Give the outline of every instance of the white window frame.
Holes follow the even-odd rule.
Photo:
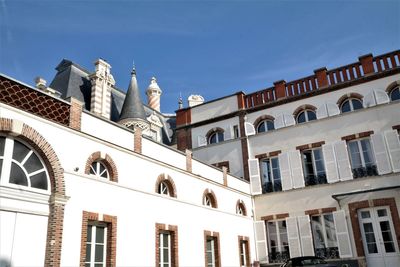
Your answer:
[[[224,141],[224,132],[220,131],[216,131],[212,132],[208,138],[208,144],[216,144]],[[215,142],[211,142],[211,140],[214,135],[215,135]],[[221,134],[222,138],[222,140],[218,140],[220,139],[219,134]]]
[[[248,266],[247,257],[248,253],[246,244],[248,244],[248,241],[246,240],[240,240],[240,267],[246,267]]]
[[[263,168],[261,166],[263,165],[262,162],[268,162],[267,164],[269,165],[268,170],[268,174],[272,183],[272,188],[274,189],[274,184],[275,180],[279,180],[278,179],[275,178],[273,172],[274,169],[278,169],[280,175],[279,179],[280,183],[281,183],[281,189],[277,191],[278,190],[273,190],[272,192],[278,192],[283,191],[282,186],[282,178],[280,170],[279,160],[278,156],[273,156],[275,157],[264,158],[260,160],[260,172],[261,184],[263,188],[263,182],[264,182],[263,178],[264,172]],[[276,160],[277,162],[278,168],[273,168],[272,160]],[[264,192],[267,193],[271,193],[269,192]]]
[[[206,243],[210,242],[210,250],[207,249],[207,243],[206,246],[206,263],[207,267],[216,267],[216,259],[215,242],[217,241],[215,237],[207,236],[206,239]],[[211,265],[208,261],[208,255],[211,255]]]
[[[266,239],[268,249],[268,253],[271,257],[272,253],[271,243],[270,240],[270,233],[268,225],[268,223],[274,223],[276,232],[275,231],[275,235],[277,236],[277,246],[274,247],[277,248],[277,252],[281,252],[279,253],[285,252],[285,247],[282,242],[281,237],[281,233],[279,230],[278,222],[285,222],[286,224],[286,220],[284,219],[280,219],[282,220],[274,220],[266,221],[266,225],[267,241]],[[286,234],[288,241],[289,239],[289,238],[287,230],[287,224],[285,234]],[[288,249],[289,253],[290,253],[289,245],[289,241],[287,245]],[[278,262],[283,262],[286,260],[282,259],[283,260]]]
[[[347,143],[349,156],[350,158],[351,168],[353,169],[355,168],[366,167],[366,164],[364,156],[364,152],[362,149],[361,141],[364,140],[368,140],[371,149],[370,152],[369,152],[372,158],[372,162],[371,163],[372,165],[376,165],[376,161],[374,153],[372,146],[372,143],[369,137],[365,138],[362,138],[348,141]],[[357,143],[358,151],[359,156],[360,155],[361,164],[362,165],[357,167],[353,166],[353,162],[352,155],[350,149],[350,143]]]
[[[167,231],[160,231],[159,234],[159,256],[160,254],[159,261],[159,265],[160,267],[164,267],[167,264],[168,267],[172,266],[172,255],[171,236],[172,236],[171,232]],[[167,249],[168,257],[168,262],[163,262],[164,256],[164,249]],[[164,242],[164,238],[167,238],[167,247],[165,247],[163,246]]]
[[[90,243],[86,237],[85,246],[87,246],[89,242],[90,244],[90,250],[91,248],[90,257],[91,255],[90,260],[88,263],[86,260],[86,254],[85,256],[85,266],[87,265],[86,264],[90,264],[90,267],[94,267],[95,265],[102,264],[103,267],[106,267],[107,259],[107,249],[108,239],[107,241],[108,231],[107,225],[106,223],[98,222],[89,222],[88,225],[88,229],[90,226],[91,232],[91,238]],[[97,244],[102,244],[103,246],[103,262],[95,262],[95,249]],[[104,228],[104,238],[103,243],[96,243],[96,227],[100,227]],[[87,255],[87,250],[86,253]]]
[[[362,107],[363,107],[363,101],[357,98],[353,97],[349,98],[348,98],[343,101],[340,106],[340,112],[342,113],[346,113],[355,111],[352,100],[355,100],[360,102]],[[343,105],[347,102],[349,102],[350,110],[345,112],[342,111],[342,109]],[[360,109],[362,109],[361,107]],[[358,110],[357,108],[356,110]]]
[[[307,178],[306,173],[306,165],[304,156],[304,152],[312,151],[311,152],[311,161],[313,170],[313,174],[317,179],[318,177],[318,171],[316,165],[315,155],[314,154],[316,150],[320,150],[321,156],[320,162],[321,161],[322,161],[324,168],[324,173],[326,177],[326,170],[324,158],[323,154],[322,147],[316,147],[318,148],[308,149],[301,151],[302,160],[302,164],[304,176],[305,180]],[[322,183],[318,183],[316,184],[320,184]]]
[[[109,171],[107,167],[103,162],[103,160],[97,160],[93,162],[92,162],[91,166],[90,166],[90,175],[93,175],[99,178],[101,178],[105,179],[110,180],[110,175]],[[100,170],[100,166],[103,166],[104,169],[101,173]],[[106,177],[101,176],[105,173],[106,175]],[[91,172],[95,172],[93,173],[91,173]]]
[[[263,120],[257,124],[257,125],[256,129],[257,133],[267,132],[275,130],[275,128],[274,121],[270,119],[265,119]],[[268,129],[267,124],[267,122],[271,122],[272,124],[273,129]],[[264,127],[265,131],[259,131],[259,127],[263,124],[264,124]]]
[[[23,190],[27,190],[40,193],[50,194],[51,190],[51,185],[48,172],[45,164],[42,158],[35,151],[30,145],[25,142],[15,138],[11,136],[0,135],[0,137],[5,138],[4,151],[3,156],[0,157],[3,161],[0,176],[0,186],[5,186],[9,187]],[[19,166],[26,176],[28,185],[20,185],[9,182],[10,178],[12,162]],[[26,146],[30,151],[25,155],[24,159],[20,162],[14,159],[13,160],[14,142],[18,142]],[[45,172],[47,181],[47,189],[43,189],[32,187],[30,179],[33,176],[43,172]],[[30,173],[26,169],[23,165],[25,164],[32,154],[36,155],[40,162],[43,168]]]
[[[314,224],[313,217],[320,217],[321,225],[322,226],[323,238],[324,248],[329,248],[327,240],[328,240],[327,236],[327,232],[325,222],[325,215],[329,215],[329,213],[332,217],[332,221],[334,229],[335,230],[333,234],[336,240],[336,247],[339,248],[338,241],[336,237],[336,231],[334,219],[333,214],[331,212],[319,214],[314,215],[310,215],[311,229],[313,235],[313,239],[314,239],[313,222]],[[317,248],[315,242],[314,245],[315,255],[317,255]],[[336,258],[340,258],[339,254],[339,250]]]
[[[158,193],[162,195],[165,195],[170,196],[171,192],[170,192],[168,187],[165,181],[161,181],[158,186]]]
[[[296,123],[299,124],[305,123],[310,121],[308,117],[308,111],[313,112],[315,115],[316,117],[316,112],[314,110],[310,109],[304,109],[302,110],[297,114],[296,119]],[[303,122],[299,122],[298,120],[299,116],[303,113],[305,114],[305,121]],[[315,120],[318,118],[314,119]],[[311,121],[313,121],[312,119]]]

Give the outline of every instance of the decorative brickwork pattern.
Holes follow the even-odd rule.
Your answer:
[[[255,155],[255,158],[260,158],[258,159],[267,158],[274,157],[278,156],[281,152],[281,150],[276,150],[278,151],[274,151],[260,154]]]
[[[325,141],[319,141],[321,142],[317,142],[309,144],[301,145],[296,147],[296,149],[301,151],[314,148],[320,147],[325,144]]]
[[[164,174],[160,174],[157,179],[155,185],[155,191],[157,194],[159,186],[161,182],[165,182],[164,183],[167,187],[171,197],[177,198],[177,192],[175,184],[172,178],[168,175]]]
[[[115,162],[113,160],[108,154],[102,155],[101,151],[97,151],[97,152],[92,153],[87,160],[85,166],[85,174],[90,174],[90,168],[92,164],[93,163],[97,161],[101,161],[106,167],[109,172],[110,178],[110,180],[114,182],[118,182],[118,173]]]
[[[10,119],[0,118],[0,132],[17,136],[30,144],[43,160],[49,175],[51,187],[51,197],[50,202],[47,235],[45,258],[45,266],[53,267],[54,266],[60,266],[62,241],[62,237],[64,213],[64,203],[61,202],[65,199],[65,193],[64,172],[57,156],[51,145],[35,130],[22,122]],[[20,129],[17,131],[13,130],[15,129]]]
[[[80,131],[81,129],[81,120],[83,108],[83,103],[74,98],[71,98],[70,115],[69,122],[69,126],[74,129]]]
[[[22,110],[50,120],[67,126],[69,125],[70,111],[70,106],[66,103],[59,100],[46,94],[23,85],[0,75],[0,102],[4,103]]]
[[[349,203],[349,209],[351,222],[353,230],[353,234],[357,252],[357,256],[361,257],[365,256],[361,232],[359,223],[358,218],[358,210],[364,208],[384,206],[389,206],[394,227],[397,242],[400,247],[400,219],[399,214],[397,210],[397,206],[394,198],[382,198],[380,199],[374,199],[371,201],[366,200],[357,202]]]
[[[212,190],[210,189],[206,189],[203,194],[203,205],[207,204],[205,202],[206,197],[208,197],[211,202],[211,207],[214,208],[218,208],[218,205],[216,196]]]
[[[236,212],[237,214],[240,208],[242,210],[242,214],[243,216],[247,216],[247,210],[245,205],[243,201],[244,200],[237,200],[236,207]]]
[[[179,267],[179,259],[178,238],[178,226],[172,225],[168,225],[157,223],[156,222],[155,229],[155,236],[156,240],[155,244],[156,259],[155,266],[158,267],[160,266],[160,249],[159,251],[160,243],[160,233],[163,231],[169,232],[171,235],[171,267]]]
[[[342,137],[341,139],[347,141],[355,140],[355,139],[367,137],[373,134],[375,132],[373,131],[365,131],[367,132],[363,132],[350,135]]]
[[[142,130],[140,128],[136,127],[135,129],[134,136],[134,152],[141,154],[142,152]]]
[[[220,243],[219,232],[206,231],[205,229],[204,234],[204,249],[205,263],[205,267],[208,267],[207,262],[207,252],[206,254],[207,248],[207,240],[208,238],[212,238],[214,239],[214,243],[215,261],[215,266],[217,267],[221,267],[220,245]]]
[[[242,266],[241,257],[242,245],[244,242],[245,250],[245,263],[246,263],[245,267],[249,267],[251,266],[250,257],[250,250],[249,241],[249,237],[245,236],[238,236],[239,255],[239,261],[241,265],[239,266]]]
[[[81,246],[80,261],[79,267],[85,267],[86,246],[87,236],[87,230],[89,222],[101,222],[106,223],[107,227],[107,235],[106,258],[106,266],[113,267],[117,266],[116,263],[116,251],[117,251],[116,247],[117,241],[116,243],[117,235],[117,217],[115,216],[105,215],[105,214],[101,216],[97,213],[83,211],[82,220]]]

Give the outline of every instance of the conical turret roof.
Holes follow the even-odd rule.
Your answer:
[[[136,76],[136,72],[135,68],[134,68],[131,73],[131,80],[128,89],[121,112],[120,117],[120,121],[122,120],[133,119],[139,119],[146,120],[145,110],[144,109],[142,101],[141,101],[139,88],[137,82]]]

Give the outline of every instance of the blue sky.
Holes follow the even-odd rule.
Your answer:
[[[179,93],[186,99],[191,94],[200,94],[210,100],[240,91],[248,93],[272,86],[273,82],[283,79],[289,81],[313,74],[313,70],[325,66],[329,69],[357,61],[358,56],[370,53],[376,55],[400,49],[400,1],[218,1],[117,1],[73,0],[68,1],[20,0],[0,0],[0,72],[32,85],[35,76],[42,76],[50,83],[56,73],[54,69],[63,58],[69,59],[89,70],[94,70],[93,62],[100,57],[106,59],[111,65],[117,88],[127,90],[133,59],[137,69],[139,85],[145,102],[144,92],[152,76],[156,76],[163,92],[160,111],[172,113],[176,110]]]

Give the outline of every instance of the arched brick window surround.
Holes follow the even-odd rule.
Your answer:
[[[17,137],[28,143],[40,156],[43,160],[48,172],[51,186],[51,194],[49,204],[49,211],[45,259],[44,266],[60,266],[62,241],[63,224],[64,214],[64,208],[66,200],[65,191],[64,171],[56,154],[52,147],[43,136],[42,136],[33,128],[20,121],[6,118],[0,118],[0,133],[9,134]]]
[[[247,210],[245,205],[243,201],[244,200],[237,200],[236,207],[236,212],[238,211],[239,207],[241,207],[243,212],[243,216],[247,216]]]
[[[254,126],[256,130],[258,126],[261,122],[265,120],[269,120],[273,122],[276,119],[272,116],[268,115],[263,115],[259,117],[255,120],[253,126],[254,124]]]
[[[206,137],[208,141],[209,139],[212,134],[217,132],[224,133],[224,130],[221,128],[219,127],[215,127],[211,129],[207,132]]]
[[[399,86],[400,86],[400,80],[396,81],[395,81],[389,84],[386,89],[385,91],[386,91],[389,95],[391,91],[395,88]]]
[[[355,93],[350,93],[346,94],[339,98],[338,102],[337,100],[337,104],[339,108],[340,110],[341,108],[341,107],[344,101],[350,98],[354,98],[360,100],[362,103],[363,96],[361,94]]]
[[[213,208],[218,208],[218,205],[216,196],[214,192],[210,189],[206,189],[203,194],[202,201],[203,205],[205,205],[204,201],[206,196],[208,196],[211,202],[212,209]]]
[[[303,105],[299,107],[293,112],[293,115],[296,119],[298,115],[303,111],[307,110],[311,110],[315,112],[316,112],[316,107],[312,105],[307,104]]]
[[[155,192],[158,193],[158,188],[161,182],[165,182],[164,183],[167,187],[171,197],[177,198],[177,192],[175,184],[173,180],[169,175],[165,174],[160,174],[157,178],[155,185]]]
[[[110,180],[114,182],[118,182],[118,172],[115,164],[112,158],[107,154],[101,155],[103,154],[99,151],[92,153],[87,160],[85,167],[85,174],[90,174],[90,168],[93,162],[100,161],[104,164],[109,172],[110,178]]]

